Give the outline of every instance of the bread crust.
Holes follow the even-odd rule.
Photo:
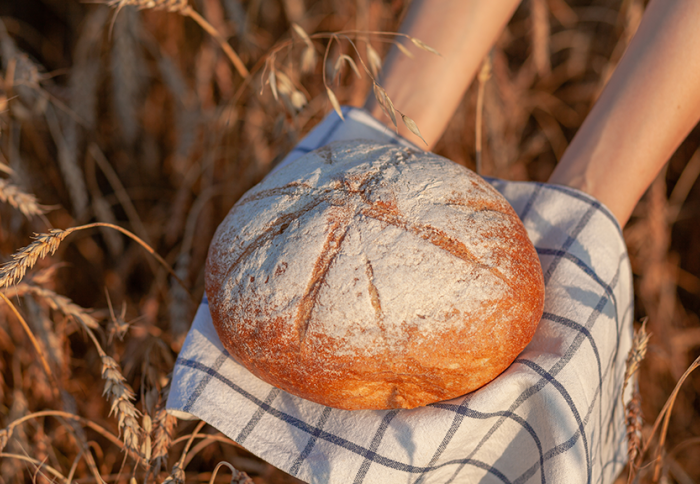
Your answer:
[[[441,157],[398,146],[354,141],[334,143],[307,155],[278,170],[243,196],[219,227],[209,249],[205,275],[205,285],[213,322],[221,341],[232,357],[261,379],[292,394],[328,406],[344,409],[412,408],[460,396],[484,385],[504,371],[531,340],[543,312],[544,286],[539,259],[520,220],[505,199],[487,183],[467,169]]]

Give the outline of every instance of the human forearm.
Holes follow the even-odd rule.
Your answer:
[[[684,0],[653,0],[647,9],[639,29],[606,87],[550,178],[550,182],[575,187],[594,196],[610,208],[621,224],[625,224],[637,202],[667,160],[700,118],[700,6],[700,2]]]
[[[430,148],[438,141],[485,56],[510,18],[520,0],[485,1],[481,0],[414,0],[401,30],[439,51],[441,56],[414,49],[415,59],[410,59],[394,47],[389,51],[379,82],[386,90],[395,107],[415,121]],[[371,93],[364,106],[378,119],[383,119],[381,109]],[[423,147],[424,143],[404,127],[400,126],[400,133]]]

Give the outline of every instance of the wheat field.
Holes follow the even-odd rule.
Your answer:
[[[288,483],[301,482],[264,462],[202,422],[179,421],[164,412],[169,376],[203,290],[203,268],[210,238],[230,207],[286,154],[302,136],[339,103],[361,105],[373,88],[370,74],[395,39],[391,36],[362,32],[395,32],[409,0],[111,0],[96,4],[71,0],[7,0],[0,2],[0,456],[0,479],[6,483],[37,482],[223,482]],[[478,161],[484,174],[514,180],[546,181],[612,72],[644,13],[643,0],[527,0],[520,6],[490,54],[490,72],[473,83],[435,151],[473,169]],[[700,480],[700,373],[693,372],[700,349],[700,129],[696,126],[649,189],[624,230],[635,278],[637,328],[644,326],[628,364],[639,371],[638,395],[626,410],[632,462],[617,481],[691,484]],[[336,42],[328,50],[328,32],[359,31],[354,42]]]

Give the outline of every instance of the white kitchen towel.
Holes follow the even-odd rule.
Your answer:
[[[532,342],[504,373],[485,387],[466,396],[412,410],[346,411],[325,407],[291,395],[258,379],[228,356],[213,327],[206,298],[202,301],[174,369],[167,409],[177,417],[202,419],[269,463],[309,483],[612,483],[627,459],[622,392],[626,357],[631,345],[633,310],[632,275],[620,227],[608,209],[586,194],[561,186],[490,179],[490,183],[506,197],[523,221],[540,258],[546,286],[545,312]],[[333,112],[296,147],[283,164],[333,140],[362,139],[410,145],[360,109],[344,108],[345,123]]]

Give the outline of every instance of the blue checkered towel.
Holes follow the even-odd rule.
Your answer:
[[[212,324],[206,298],[200,306],[174,369],[167,409],[179,418],[201,418],[268,462],[301,479],[313,483],[611,483],[627,461],[622,392],[626,356],[631,346],[633,310],[632,275],[620,227],[609,211],[593,198],[566,187],[536,183],[520,183],[491,179],[490,183],[507,198],[523,221],[541,259],[546,287],[544,315],[532,342],[503,374],[483,388],[466,396],[412,410],[346,411],[325,407],[291,395],[260,380],[230,358],[222,346]],[[299,144],[283,164],[332,141],[358,138],[410,145],[360,109],[344,108],[345,123],[333,112]]]

